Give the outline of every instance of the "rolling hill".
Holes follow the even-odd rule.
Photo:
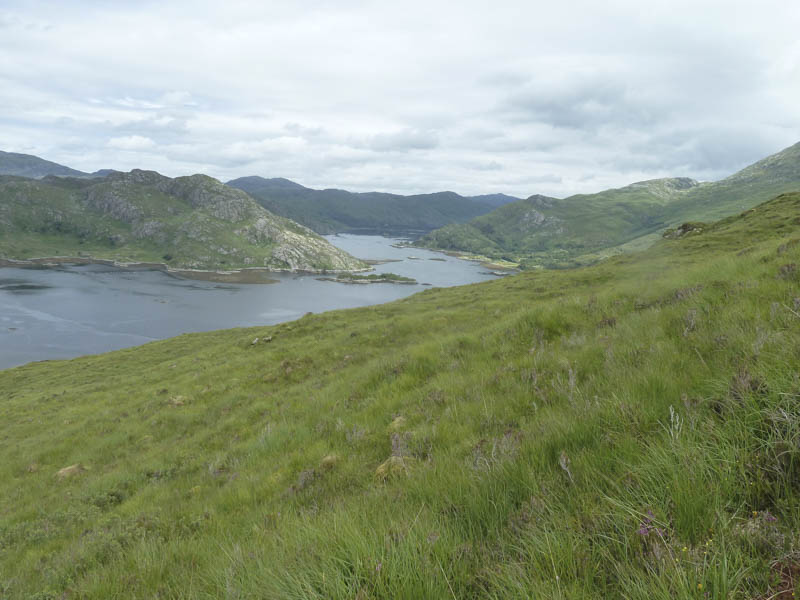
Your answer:
[[[265,210],[248,195],[207,176],[197,175],[172,179],[151,171],[134,170],[128,173],[110,173],[105,178],[85,179],[48,176],[40,180],[0,175],[0,256],[9,259],[29,259],[35,257],[84,257],[125,262],[163,263],[174,269],[224,270],[257,267],[275,270],[334,271],[364,269],[366,265],[334,247],[309,229]]]
[[[538,196],[505,205],[468,223],[448,225],[425,236],[417,242],[420,246],[464,252],[517,262],[524,266],[566,267],[589,263],[627,249],[645,247],[656,239],[662,229],[688,221],[711,221],[741,211],[782,192],[800,190],[800,142],[723,180],[711,183],[700,183],[687,178],[671,178],[646,181],[594,194],[575,195],[561,200]]]
[[[498,194],[470,197],[461,196],[453,192],[444,192],[406,196],[376,192],[356,193],[335,189],[317,190],[308,188],[283,178],[268,179],[252,176],[228,181],[227,185],[241,189],[253,196],[264,207],[274,213],[294,220],[322,234],[348,232],[394,233],[409,231],[428,231],[447,224],[462,222],[486,213],[503,204],[519,200],[514,197]]]

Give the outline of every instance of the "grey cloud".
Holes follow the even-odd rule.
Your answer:
[[[545,85],[541,87],[532,82],[522,91],[513,94],[508,101],[509,118],[516,122],[534,121],[561,128],[568,128],[581,130],[594,129],[604,126],[645,127],[651,126],[661,115],[654,114],[648,107],[637,102],[625,84],[619,81],[608,81],[593,78],[589,80],[582,77],[557,87],[548,89]]]
[[[485,163],[479,163],[471,165],[471,168],[476,170],[483,171],[499,171],[503,169],[503,165],[497,161],[493,160]]]
[[[380,133],[371,137],[368,144],[371,149],[380,152],[406,152],[412,150],[422,150],[436,148],[439,144],[438,136],[433,132],[407,129],[406,130],[390,133]]]
[[[630,155],[611,163],[610,167],[619,170],[664,171],[678,174],[682,171],[705,175],[705,178],[714,179],[723,177],[745,166],[781,149],[781,141],[762,128],[697,126],[696,128],[678,130],[656,135],[643,142],[631,145]]]

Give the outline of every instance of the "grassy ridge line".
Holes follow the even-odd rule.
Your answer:
[[[430,291],[387,305],[308,316],[289,325],[189,335],[95,357],[29,365],[0,373],[0,571],[2,596],[70,597],[467,598],[561,597],[694,598],[753,597],[779,588],[770,562],[791,562],[797,541],[800,419],[800,326],[797,272],[787,266],[800,262],[800,195],[787,195],[699,234],[663,241],[643,254],[619,256],[595,267],[567,272],[538,272],[472,286]],[[60,480],[54,473],[74,463],[88,469]]]
[[[651,180],[593,194],[579,194],[561,200],[539,196],[504,205],[494,211],[465,223],[450,224],[419,239],[417,245],[439,249],[463,251],[519,263],[524,267],[542,266],[556,268],[582,266],[635,247],[647,247],[655,238],[654,233],[686,221],[714,221],[747,209],[782,193],[798,191],[800,187],[800,142],[758,162],[721,181],[699,184],[693,180],[682,178]]]

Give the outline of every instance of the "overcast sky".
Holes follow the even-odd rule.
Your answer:
[[[702,180],[715,180],[800,140],[800,1],[780,1],[518,1],[302,1],[137,2],[1,0],[0,5],[0,149],[33,154],[82,170],[148,168],[172,176],[203,172],[224,180],[245,175],[288,178],[309,186],[408,193],[447,190],[468,194],[503,192],[523,197],[536,193],[561,196],[604,189],[660,176],[689,176]]]

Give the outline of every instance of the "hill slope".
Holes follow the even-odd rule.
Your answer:
[[[800,532],[800,292],[800,194],[790,194],[704,229],[660,241],[647,251],[615,257],[593,267],[564,271],[536,271],[483,284],[427,291],[394,304],[315,315],[278,326],[195,334],[95,357],[28,365],[0,373],[0,596],[13,597],[362,598],[790,598]]]
[[[65,177],[89,177],[92,175],[31,155],[0,151],[0,175],[11,175],[32,178],[40,178],[50,175]]]
[[[800,190],[800,142],[719,182],[700,184],[684,177],[640,182],[623,188],[608,190],[595,194],[582,194],[559,200],[537,196],[507,205],[464,224],[450,225],[432,232],[417,242],[420,246],[469,252],[490,257],[522,262],[523,266],[564,267],[590,262],[617,252],[624,246],[644,247],[657,238],[654,233],[685,221],[715,220],[748,208],[782,192]]]
[[[0,257],[19,259],[47,256],[84,256],[128,262],[132,261],[165,263],[174,268],[208,269],[252,267],[286,270],[348,270],[364,268],[364,264],[336,248],[307,228],[266,211],[244,192],[228,187],[209,177],[201,175],[171,179],[150,171],[135,170],[128,173],[111,173],[101,180],[51,177],[35,180],[13,177],[0,177]]]
[[[227,185],[244,190],[257,199],[262,206],[275,213],[297,221],[320,233],[331,233],[360,231],[393,232],[416,230],[427,231],[450,223],[466,221],[476,216],[483,214],[504,203],[519,199],[501,194],[473,197],[464,197],[452,192],[445,192],[407,196],[374,192],[366,193],[355,193],[336,189],[314,190],[282,178],[269,179],[253,176],[228,181]]]

